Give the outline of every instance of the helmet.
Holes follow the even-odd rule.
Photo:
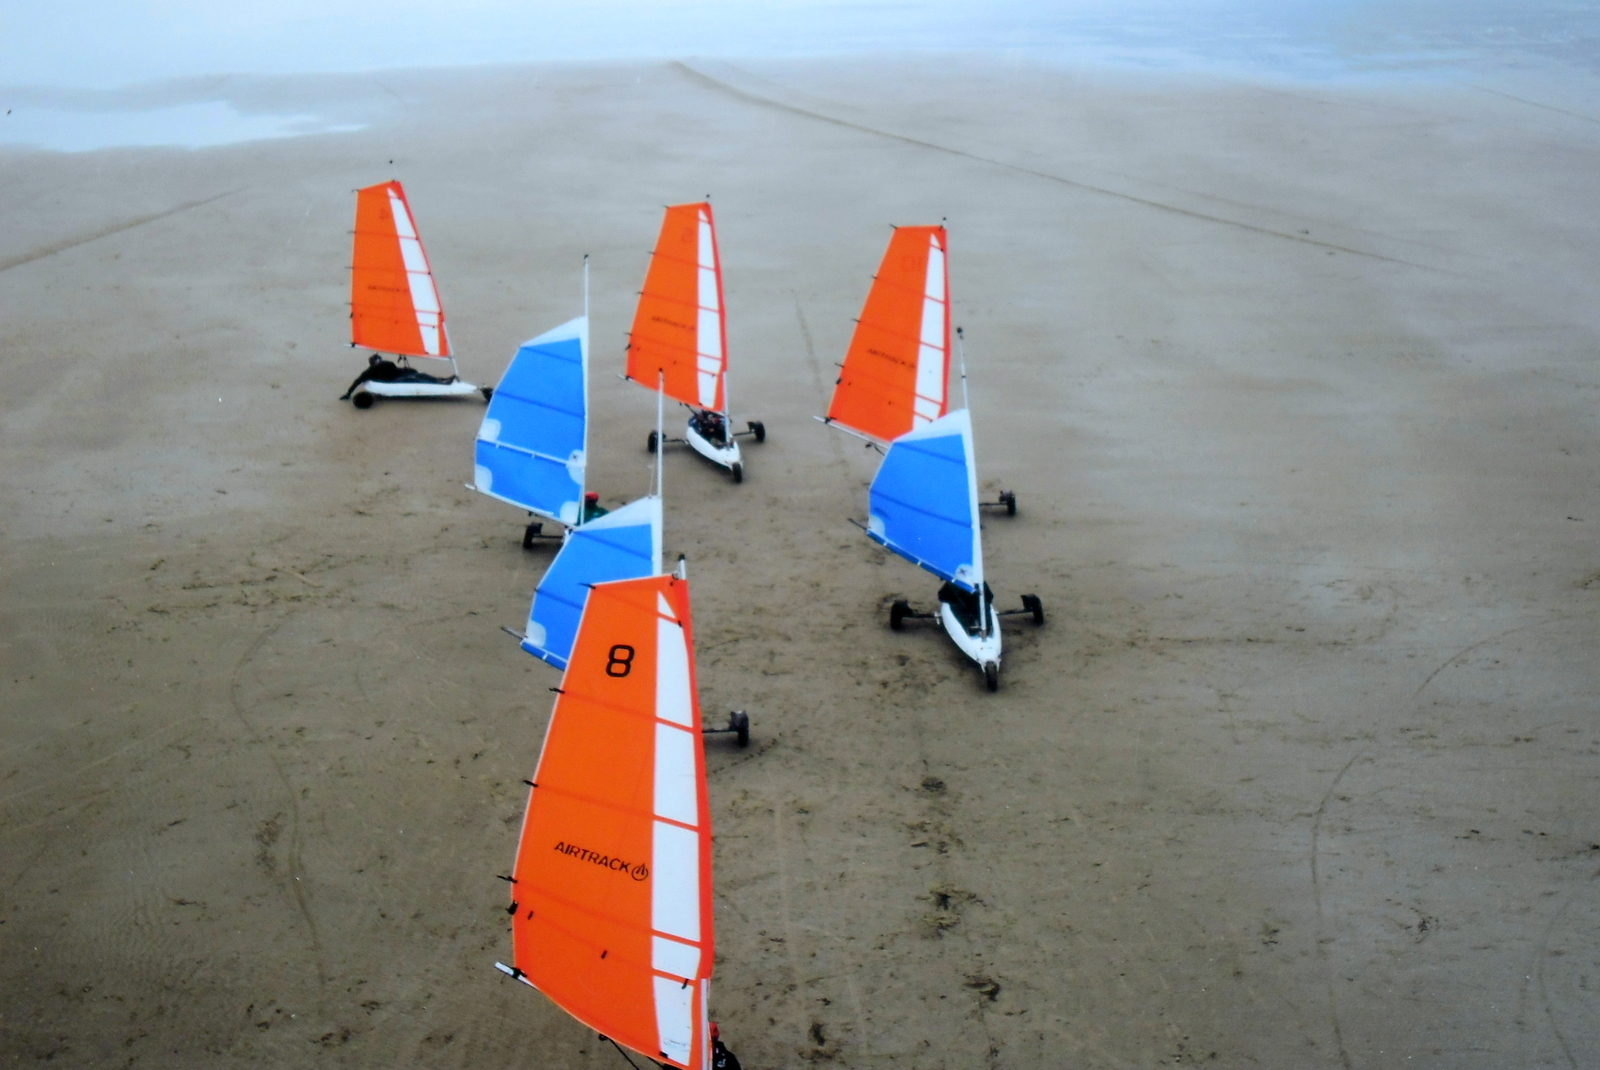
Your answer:
[[[589,503],[597,503],[599,499],[599,495],[598,492],[589,491],[585,493],[585,501]]]
[[[718,1039],[720,1036],[720,1030],[716,1022],[710,1022],[710,1034],[713,1039]]]

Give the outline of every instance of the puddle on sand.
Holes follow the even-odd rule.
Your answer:
[[[14,105],[0,119],[0,145],[73,152],[128,146],[169,146],[193,149],[246,141],[361,130],[365,124],[333,124],[310,115],[243,114],[227,102],[219,100],[140,110],[90,110]]]

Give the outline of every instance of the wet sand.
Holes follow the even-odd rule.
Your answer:
[[[537,995],[491,969],[509,950],[503,883],[557,675],[509,640],[549,553],[521,551],[515,511],[465,490],[480,403],[383,403],[363,413],[335,401],[363,359],[343,346],[352,189],[398,175],[405,183],[435,267],[465,377],[493,383],[517,343],[580,312],[579,258],[593,255],[592,483],[611,505],[645,492],[653,397],[613,376],[663,204],[713,196],[725,266],[734,418],[766,421],[741,486],[684,452],[665,468],[668,559],[689,555],[706,718],[748,708],[756,743],[709,746],[720,942],[713,1011],[747,1067],[1584,1067],[1600,1060],[1597,548],[1597,147],[1594,120],[1469,88],[1290,88],[1047,69],[976,59],[505,69],[217,82],[240,105],[371,123],[365,131],[188,151],[0,152],[0,303],[7,390],[0,402],[0,724],[0,1058],[12,1065],[616,1067],[617,1056]],[[1020,513],[985,525],[990,580],[1005,603],[1038,592],[1050,620],[1009,631],[999,694],[934,631],[886,628],[890,600],[930,601],[937,584],[856,532],[875,455],[816,424],[890,225],[950,220],[955,318],[965,328],[983,485],[1017,492]]]

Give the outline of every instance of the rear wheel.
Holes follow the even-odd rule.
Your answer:
[[[748,424],[749,430],[752,432],[757,443],[764,443],[766,435],[764,423],[760,421],[750,421]]]
[[[533,548],[534,541],[542,532],[542,523],[537,522],[528,524],[525,529],[522,545],[525,550]]]
[[[365,391],[361,391],[352,396],[352,404],[358,409],[364,410],[371,408],[374,403],[374,396],[369,392]]]
[[[735,730],[738,745],[742,748],[749,746],[750,736],[750,724],[748,714],[743,711],[737,711],[731,715],[731,725]]]
[[[656,453],[659,447],[659,435],[657,431],[650,431],[647,440],[647,451],[652,454]]]
[[[730,466],[733,481],[736,483],[742,483],[743,473],[742,463],[736,462]]]
[[[987,687],[990,692],[994,692],[998,690],[999,680],[999,674],[998,665],[992,662],[984,665],[984,674]]]
[[[480,388],[482,394],[486,403],[491,400],[494,392],[494,388],[489,386],[485,386]]]
[[[902,630],[904,620],[911,612],[911,608],[905,600],[898,600],[891,604],[889,621],[891,629],[897,631]]]
[[[1043,625],[1045,618],[1040,598],[1034,594],[1024,594],[1022,598],[1022,605],[1024,610],[1031,611],[1034,624]]]
[[[1014,516],[1017,510],[1015,492],[1006,491],[1000,495],[1001,501],[1005,504],[1008,516]]]

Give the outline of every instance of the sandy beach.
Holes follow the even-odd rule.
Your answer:
[[[712,1011],[747,1068],[1582,1067],[1600,1064],[1600,554],[1598,117],[1464,84],[1310,86],[1080,70],[981,56],[831,61],[631,63],[218,80],[210,91],[245,109],[312,114],[365,129],[196,150],[128,148],[69,154],[0,149],[0,457],[0,1062],[75,1067],[622,1067],[617,1055],[543,998],[492,969],[510,950],[503,885],[558,674],[510,640],[551,552],[520,549],[521,515],[466,489],[481,402],[382,403],[363,413],[335,400],[365,360],[345,346],[353,189],[401,178],[429,249],[465,378],[494,383],[519,342],[581,313],[581,257],[592,257],[591,485],[613,506],[648,489],[654,396],[615,377],[663,205],[712,197],[724,261],[733,417],[766,422],[740,485],[683,450],[665,459],[666,556],[688,555],[706,720],[749,709],[754,745],[708,744],[719,945]],[[1037,592],[1049,622],[1009,631],[999,693],[933,629],[888,630],[891,600],[931,602],[937,583],[854,530],[877,455],[817,424],[891,224],[949,223],[954,320],[964,328],[983,489],[1016,491],[1019,515],[986,521],[989,579],[1005,604]]]

